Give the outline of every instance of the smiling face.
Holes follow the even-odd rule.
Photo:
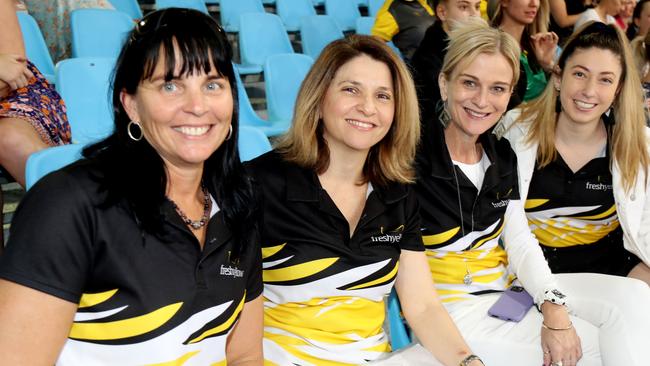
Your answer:
[[[538,12],[540,4],[540,0],[502,0],[501,4],[503,15],[512,21],[521,25],[527,25],[533,23]]]
[[[391,127],[395,110],[393,82],[388,66],[382,62],[373,59],[366,55],[361,55],[352,59],[339,68],[327,90],[321,106],[321,117],[324,125],[323,132],[323,137],[327,142],[330,151],[368,152],[370,148],[383,139]]]
[[[453,129],[459,133],[475,140],[483,133],[496,124],[499,119],[506,109],[512,91],[513,69],[506,58],[500,54],[490,54],[484,53],[478,55],[472,62],[466,65],[459,65],[452,75],[450,82],[441,74],[439,78],[440,89],[442,100],[447,102],[447,107],[451,118],[451,122],[447,129]]]
[[[151,78],[140,83],[134,95],[122,92],[122,102],[131,120],[139,122],[145,138],[159,154],[169,169],[171,165],[178,168],[201,167],[206,159],[219,148],[229,132],[233,111],[233,100],[229,80],[219,74],[212,63],[210,72],[196,71],[192,74],[179,75],[182,64],[181,59],[176,49],[176,65],[172,80],[165,81],[165,64],[164,53],[161,53]]]
[[[611,51],[597,48],[588,49],[577,49],[567,60],[563,70],[561,80],[554,76],[555,87],[560,89],[560,97],[562,108],[559,118],[572,123],[598,123],[602,115],[610,108],[616,96],[622,71],[620,58]]]

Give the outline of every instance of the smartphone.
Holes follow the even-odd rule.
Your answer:
[[[507,289],[491,307],[488,311],[488,315],[507,321],[519,322],[523,318],[534,303],[533,299],[526,291],[523,287],[517,286],[512,286],[511,288]]]

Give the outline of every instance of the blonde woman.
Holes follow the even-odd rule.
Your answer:
[[[265,314],[264,354],[267,365],[361,365],[385,357],[390,350],[382,325],[384,318],[384,300],[394,285],[401,299],[405,316],[424,346],[445,365],[482,366],[480,359],[472,354],[435,294],[422,247],[417,202],[408,185],[416,176],[411,166],[419,134],[419,119],[414,87],[404,63],[379,39],[369,36],[353,36],[332,43],[325,48],[304,80],[297,98],[293,125],[274,151],[255,159],[249,167],[259,185],[262,198],[261,240],[263,247]]]
[[[650,300],[648,285],[625,277],[634,277],[650,283],[650,243],[649,239],[650,217],[648,211],[648,178],[650,133],[646,127],[639,80],[624,33],[614,25],[590,23],[570,38],[560,58],[551,82],[541,97],[508,114],[504,122],[505,134],[517,154],[521,197],[526,200],[525,208],[529,226],[539,241],[551,269],[556,273],[588,272],[612,275],[567,274],[560,276],[568,288],[585,296],[592,296],[599,301],[616,304],[621,310],[637,364],[645,365],[643,349],[650,341],[646,331],[650,328],[650,318],[647,313]],[[634,292],[634,301],[626,300]]]
[[[558,42],[557,34],[548,31],[550,16],[548,0],[490,0],[488,10],[492,25],[506,32],[516,39],[521,48],[520,63],[521,73],[519,83],[514,91],[513,97],[523,101],[531,100],[542,92],[547,82],[546,73],[552,70]]]
[[[503,365],[629,365],[627,334],[623,333],[618,311],[613,305],[602,304],[592,298],[585,299],[567,291],[551,272],[535,239],[528,227],[519,192],[517,158],[506,140],[497,140],[491,130],[505,111],[511,91],[517,80],[520,51],[516,41],[505,32],[472,22],[452,31],[450,44],[439,79],[440,91],[444,106],[437,121],[431,121],[427,124],[417,156],[418,175],[416,189],[421,207],[422,233],[431,273],[441,298],[464,337],[484,357],[486,364]],[[519,322],[508,322],[488,316],[488,310],[499,298],[499,293],[511,286],[515,277],[532,297],[540,312],[533,307],[527,310]],[[569,309],[580,309],[582,317],[569,316]]]

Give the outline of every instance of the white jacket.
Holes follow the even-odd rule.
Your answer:
[[[623,188],[620,172],[615,161],[612,167],[614,197],[618,216],[623,232],[624,247],[642,260],[645,264],[650,265],[650,197],[647,193],[650,189],[650,177],[647,182],[645,175],[641,169],[636,182],[630,191],[626,193]],[[521,200],[525,201],[534,169],[538,143],[527,144],[525,140],[532,121],[519,121],[521,110],[516,108],[506,114],[499,126],[495,129],[495,133],[508,139],[517,156]],[[645,128],[648,149],[650,150],[650,128]]]

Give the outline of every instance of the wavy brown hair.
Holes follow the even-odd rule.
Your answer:
[[[405,63],[385,43],[376,37],[361,35],[353,35],[346,38],[334,41],[325,48],[315,62],[302,83],[297,97],[292,125],[288,132],[280,138],[276,147],[283,155],[286,160],[314,170],[318,173],[326,171],[329,165],[329,150],[323,135],[323,123],[319,117],[325,95],[339,69],[352,59],[364,55],[383,63],[389,68],[393,83],[395,107],[394,120],[385,137],[370,149],[363,171],[364,181],[386,186],[389,182],[410,183],[414,180],[414,171],[412,165],[420,132],[418,103],[413,82]]]

